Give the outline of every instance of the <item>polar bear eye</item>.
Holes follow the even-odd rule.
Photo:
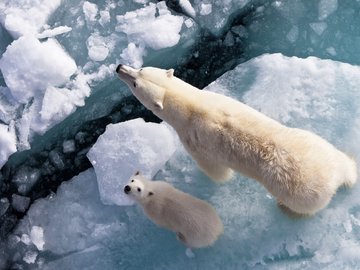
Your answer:
[[[141,188],[137,188],[137,191],[140,192],[141,192]]]
[[[133,85],[136,89],[137,86],[137,83],[135,82],[134,81]]]
[[[134,180],[131,180],[131,182],[134,182]]]

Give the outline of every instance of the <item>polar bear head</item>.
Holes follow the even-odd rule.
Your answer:
[[[119,65],[116,70],[121,80],[122,80],[128,85],[132,92],[139,101],[148,109],[155,113],[163,110],[163,101],[167,90],[171,84],[170,84],[173,77],[174,69],[165,70],[157,68],[151,67],[146,67],[139,69],[135,69],[125,65]]]
[[[148,184],[149,180],[148,180],[138,172],[136,172],[130,179],[129,183],[124,187],[124,192],[131,197],[136,201],[139,202],[143,202],[145,201],[154,194],[152,190],[150,189],[150,185]]]

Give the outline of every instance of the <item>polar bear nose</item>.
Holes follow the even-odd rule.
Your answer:
[[[119,64],[116,69],[117,74],[118,73],[122,65],[123,64]]]
[[[131,187],[127,185],[124,187],[124,191],[127,195],[131,190]]]

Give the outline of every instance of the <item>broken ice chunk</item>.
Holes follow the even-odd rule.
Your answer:
[[[85,1],[83,5],[83,11],[85,15],[85,17],[88,23],[96,21],[96,17],[98,12],[98,8],[96,4]]]
[[[0,168],[5,164],[9,156],[15,152],[16,152],[16,139],[15,132],[10,128],[6,125],[0,124]]]
[[[54,150],[49,153],[49,157],[51,162],[57,169],[62,170],[65,168],[65,165],[63,160],[60,154]]]
[[[40,170],[25,166],[24,167],[20,167],[16,173],[12,181],[17,187],[19,193],[24,194],[28,193],[35,183],[36,183],[40,176]]]
[[[9,200],[6,198],[1,198],[0,201],[0,217],[4,214],[5,214],[10,205]]]
[[[13,42],[7,49],[0,60],[0,67],[7,85],[11,91],[12,96],[18,101],[25,104],[31,98],[38,94],[43,94],[48,86],[59,86],[68,81],[70,76],[75,73],[77,67],[73,59],[67,54],[56,40],[50,39],[42,43],[36,38],[28,36],[24,36]]]
[[[63,153],[71,153],[75,151],[76,150],[75,141],[73,140],[66,140],[65,142],[64,140],[62,147],[63,145]]]
[[[156,4],[150,3],[149,5],[141,9],[135,10],[137,11],[127,12],[125,15],[117,16],[117,20],[119,24],[116,28],[116,31],[123,32],[127,35],[129,42],[130,42],[157,50],[164,48],[171,47],[177,44],[180,39],[180,33],[184,19],[183,17],[172,15],[164,2]]]
[[[12,205],[15,210],[19,212],[24,212],[28,209],[30,202],[30,198],[16,194],[13,194],[12,197]]]
[[[30,264],[34,264],[38,255],[39,254],[35,251],[27,251],[25,254],[24,258],[23,259],[26,263]]]
[[[89,152],[87,156],[95,168],[101,199],[103,203],[107,204],[128,205],[133,203],[123,194],[123,187],[134,173],[139,170],[147,177],[152,178],[156,173],[169,159],[175,151],[177,146],[177,141],[176,136],[170,128],[166,124],[146,123],[143,119],[138,119],[128,121],[113,125],[108,125],[104,134],[100,136],[97,142]]]
[[[183,11],[186,15],[193,18],[196,17],[196,12],[189,1],[187,0],[179,0],[179,4]]]
[[[2,0],[0,3],[0,23],[11,33],[14,38],[24,35],[35,35],[40,28],[44,26],[49,16],[61,5],[61,0],[50,0],[52,1],[42,0],[31,1],[27,0]]]
[[[318,8],[319,16],[319,20],[324,20],[330,15],[336,11],[338,6],[338,1],[336,0],[320,0]]]
[[[22,243],[23,243],[28,246],[29,245],[31,244],[31,240],[29,236],[30,235],[24,234],[22,234],[20,239]]]
[[[33,226],[31,229],[30,236],[32,243],[36,246],[39,251],[42,251],[44,248],[45,241],[44,240],[44,232],[42,227],[37,226]]]
[[[72,29],[71,27],[65,26],[60,26],[53,29],[48,29],[44,31],[36,36],[40,39],[49,38],[62,34],[70,32]]]

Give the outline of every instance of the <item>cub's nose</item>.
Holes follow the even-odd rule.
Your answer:
[[[131,190],[131,187],[127,185],[124,187],[124,191],[127,195]]]
[[[118,73],[122,65],[123,64],[119,64],[116,69],[117,74]]]

